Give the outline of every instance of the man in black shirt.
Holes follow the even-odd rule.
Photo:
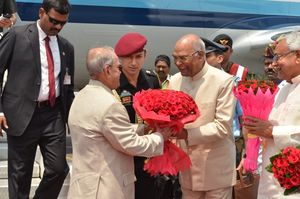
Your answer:
[[[117,92],[123,105],[124,105],[127,111],[130,118],[131,123],[142,123],[143,121],[137,116],[135,111],[132,105],[133,101],[133,97],[135,94],[137,92],[148,89],[159,89],[160,87],[158,78],[156,74],[152,71],[143,69],[142,67],[144,63],[146,55],[146,49],[144,48],[147,42],[146,37],[138,33],[128,33],[120,38],[115,47],[115,51],[119,58],[122,65],[122,70],[120,78],[120,86],[117,90]],[[135,183],[135,199],[157,199],[162,198],[166,199],[171,197],[165,197],[164,192],[163,186],[164,182],[164,176],[152,177],[143,169],[146,158],[142,157],[134,157],[135,169],[135,173],[137,180]],[[171,195],[171,189],[167,194]]]

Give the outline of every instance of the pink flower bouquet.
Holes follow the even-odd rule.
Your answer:
[[[240,81],[236,87],[234,87],[234,93],[237,98],[240,102],[242,107],[244,116],[251,116],[259,118],[265,120],[267,120],[272,108],[274,101],[275,96],[278,90],[278,86],[271,81],[263,80],[259,80],[251,79],[253,80]],[[258,155],[260,144],[260,138],[257,136],[252,134],[248,134],[247,138],[246,149],[246,153],[247,155],[244,162],[244,168],[248,171],[254,172],[253,171],[257,170],[257,165]]]
[[[140,117],[152,128],[161,127],[159,128],[168,127],[173,128],[176,132],[180,132],[185,124],[194,121],[200,114],[197,106],[192,97],[181,91],[167,90],[154,90],[150,89],[148,90],[144,90],[135,94],[133,101],[133,106]],[[176,175],[180,171],[189,168],[191,164],[189,157],[179,148],[170,141],[165,141],[164,154],[159,156],[148,159],[143,168],[148,171],[152,175],[162,174],[171,175]]]

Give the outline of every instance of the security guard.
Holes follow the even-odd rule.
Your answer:
[[[147,42],[146,37],[138,33],[133,32],[126,34],[120,38],[115,47],[115,52],[118,56],[122,65],[122,70],[120,78],[120,86],[117,90],[117,92],[123,105],[124,105],[127,110],[131,123],[138,123],[143,121],[137,117],[136,113],[132,105],[133,101],[133,97],[135,93],[142,90],[151,89],[160,89],[159,81],[156,74],[149,70],[142,69],[145,60],[146,54],[146,49],[144,48]],[[135,169],[135,173],[137,180],[135,183],[135,199],[157,199],[162,198],[167,199],[172,197],[161,196],[164,191],[159,184],[163,179],[156,177],[152,177],[143,169],[146,158],[142,157],[134,157]]]
[[[217,68],[223,70],[221,63],[223,62],[224,58],[224,54],[228,49],[228,48],[222,45],[204,38],[201,39],[204,41],[205,45],[206,60],[208,63],[208,64]]]
[[[246,80],[248,73],[248,68],[241,65],[233,62],[229,60],[233,52],[232,45],[233,45],[233,41],[231,37],[226,34],[220,34],[213,39],[213,41],[222,45],[228,48],[228,50],[227,51],[223,53],[224,57],[224,59],[222,63],[222,68],[228,73],[235,76],[239,82],[241,80]]]

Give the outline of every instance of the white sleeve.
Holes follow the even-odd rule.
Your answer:
[[[275,145],[279,148],[282,149],[288,146],[296,146],[300,145],[300,126],[296,126],[290,125],[292,126],[274,126],[273,129],[273,137]]]

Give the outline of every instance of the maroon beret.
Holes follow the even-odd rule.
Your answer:
[[[115,47],[115,52],[117,56],[122,57],[126,57],[131,55],[131,54],[139,52],[143,50],[145,45],[146,45],[147,41],[146,37],[138,33],[131,32],[133,33],[128,33],[122,36],[117,43]]]

